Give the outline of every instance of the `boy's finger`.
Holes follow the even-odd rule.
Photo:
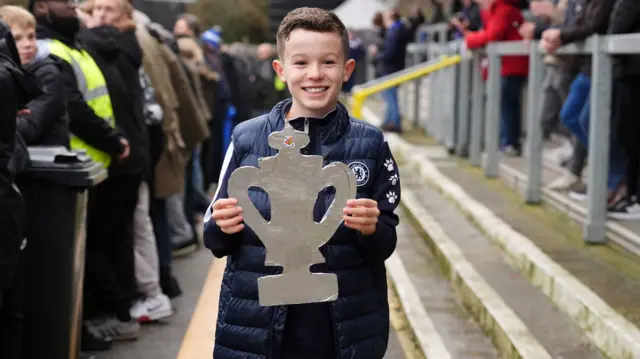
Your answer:
[[[242,216],[238,216],[228,219],[221,219],[216,221],[216,224],[221,228],[226,228],[234,226],[236,226],[240,223],[241,223],[243,219]]]
[[[213,209],[221,209],[230,206],[234,206],[238,203],[237,199],[233,198],[223,198],[225,199],[220,199],[214,202],[213,207]]]
[[[377,217],[380,215],[380,211],[375,207],[372,208],[368,207],[358,207],[354,208],[350,207],[348,207],[343,210],[344,214],[361,217]]]
[[[359,206],[371,208],[376,207],[377,207],[377,202],[371,199],[365,198],[359,198],[361,199],[356,199],[348,200],[347,202],[347,206],[350,207],[361,207]]]
[[[217,220],[220,219],[225,219],[234,217],[239,215],[243,212],[241,207],[230,207],[228,208],[218,209],[213,211],[212,218],[213,218]]]
[[[343,219],[345,222],[350,224],[367,225],[376,224],[378,220],[376,217],[354,217],[344,216]]]
[[[238,225],[230,228],[226,228],[222,229],[223,232],[227,234],[234,234],[239,232],[244,228],[244,224],[240,224]]]

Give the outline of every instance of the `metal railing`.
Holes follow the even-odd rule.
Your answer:
[[[500,153],[499,149],[501,60],[503,56],[523,55],[529,57],[529,69],[527,90],[525,158],[527,178],[525,190],[525,202],[534,204],[540,202],[542,191],[542,127],[540,121],[540,101],[544,71],[543,52],[536,41],[528,41],[492,43],[483,50],[467,51],[459,42],[441,43],[415,43],[408,47],[408,63],[414,65],[410,69],[430,68],[420,76],[401,76],[397,73],[376,81],[377,86],[368,87],[378,89],[401,85],[403,97],[400,102],[405,113],[409,113],[412,121],[459,155],[468,155],[471,165],[481,166],[484,152],[486,159],[484,170],[486,177],[497,177],[500,169]],[[583,42],[560,47],[556,53],[570,55],[590,55],[592,59],[590,105],[588,187],[588,207],[583,237],[587,243],[601,243],[605,241],[607,192],[606,187],[609,163],[609,141],[612,87],[612,55],[640,54],[640,33],[608,36],[596,35]],[[440,71],[434,72],[438,68],[432,60],[424,64],[415,64],[424,56],[433,59],[441,56],[452,61]],[[481,66],[484,50],[489,64],[487,83],[482,79]],[[640,251],[640,242],[631,244]],[[426,101],[428,110],[422,109]],[[426,78],[421,77],[426,74],[431,74]],[[443,31],[440,39],[445,38]],[[432,27],[431,32],[437,31]]]
[[[357,118],[361,118],[364,102],[369,96],[417,79],[445,68],[457,64],[460,60],[460,56],[445,57],[427,62],[426,63],[418,64],[398,72],[381,77],[377,79],[355,87],[353,88],[351,115]]]
[[[590,99],[589,142],[588,150],[589,158],[587,181],[588,209],[583,238],[590,243],[601,243],[605,241],[606,225],[607,180],[609,164],[609,148],[612,88],[612,55],[635,54],[640,53],[640,33],[608,36],[595,35],[583,43],[567,45],[557,50],[557,54],[578,55],[591,55],[592,61]],[[539,102],[542,91],[542,82],[544,67],[543,59],[544,53],[539,47],[537,42],[491,43],[487,48],[489,60],[489,77],[487,85],[487,136],[486,142],[487,162],[484,173],[491,178],[498,175],[499,158],[497,133],[499,126],[500,92],[500,68],[502,55],[529,55],[528,103],[527,120],[527,136],[525,144],[528,180],[526,184],[525,199],[528,203],[537,203],[541,200],[542,178],[542,129],[539,121],[540,107],[533,105]]]

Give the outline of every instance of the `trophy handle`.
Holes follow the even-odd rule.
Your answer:
[[[248,195],[248,188],[253,187],[261,187],[261,180],[259,176],[260,169],[253,167],[245,166],[237,169],[233,172],[229,179],[228,193],[230,197],[236,198],[239,204],[243,209],[244,222],[260,237],[263,232],[267,229],[267,222],[262,216],[251,201]]]
[[[335,162],[324,167],[322,170],[323,179],[326,179],[323,188],[331,186],[334,186],[336,190],[335,197],[320,224],[326,224],[318,227],[333,231],[330,233],[333,234],[338,226],[342,221],[343,213],[341,209],[335,210],[334,208],[336,204],[346,205],[347,200],[355,198],[357,191],[357,184],[355,176],[350,168],[346,164],[339,162]]]

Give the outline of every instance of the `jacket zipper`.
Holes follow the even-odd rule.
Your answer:
[[[336,359],[340,358],[340,351],[339,342],[337,338],[337,329],[336,320],[335,316],[334,311],[335,302],[330,303],[329,309],[333,331],[334,348]],[[321,155],[321,144],[319,150],[317,141],[312,141],[315,139],[312,138],[310,133],[309,118],[305,118],[304,124],[305,126],[305,132],[309,137],[310,141],[313,145],[313,148],[310,148],[309,155]],[[324,265],[325,273],[329,273],[329,269],[327,263],[327,252],[325,247],[322,251],[323,256],[325,257],[325,261]]]

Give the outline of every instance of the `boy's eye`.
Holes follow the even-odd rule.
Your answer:
[[[295,61],[294,64],[295,65],[299,66],[304,65],[307,63],[304,61]]]
[[[326,60],[325,59],[324,64],[327,64],[331,65],[337,63],[333,60]]]

